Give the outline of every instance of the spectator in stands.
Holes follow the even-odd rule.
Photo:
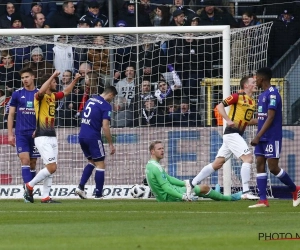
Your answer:
[[[29,14],[32,10],[32,6],[35,5],[40,5],[42,9],[42,13],[43,13],[47,21],[50,21],[54,15],[57,11],[56,1],[42,0],[35,1],[29,0],[22,0],[20,7],[20,13],[25,16]]]
[[[89,62],[91,63],[93,71],[98,73],[101,77],[105,87],[107,87],[113,84],[112,79],[110,75],[110,69],[109,54],[109,50],[104,48],[102,48],[97,49],[89,49],[87,53],[87,57]],[[100,46],[104,46],[106,42],[104,36],[95,36],[93,39],[93,44]]]
[[[53,52],[54,58],[53,62],[55,69],[61,72],[68,70],[72,71],[74,67],[74,54],[73,49],[71,45],[68,45],[68,41],[69,37],[66,35],[55,35],[54,38],[55,44],[53,48]],[[61,79],[62,75],[58,77]]]
[[[128,46],[124,45],[124,46],[117,48],[114,53],[115,57],[114,62],[114,81],[116,82],[125,77],[126,77],[125,72],[126,69],[130,62],[132,46]],[[122,44],[126,42],[126,39],[127,35],[123,34],[113,35],[113,41],[119,44]],[[126,27],[127,25],[125,21],[119,21],[116,23],[116,27],[123,28],[121,27]]]
[[[193,26],[198,26],[200,23],[200,17],[195,13],[192,17],[191,15],[190,25]]]
[[[84,85],[85,80],[85,76],[90,72],[92,72],[92,67],[89,63],[85,62],[80,64],[78,72],[80,73],[82,78],[81,79],[79,82],[79,85],[82,86]],[[76,91],[76,88],[75,89]]]
[[[6,97],[11,95],[14,90],[20,88],[21,86],[21,81],[19,73],[15,69],[13,59],[13,57],[8,50],[4,50],[2,51],[1,52],[1,61],[2,63],[0,67],[0,85],[4,87],[6,95]]]
[[[173,122],[173,126],[176,127],[191,127],[200,126],[201,122],[200,116],[199,113],[196,112],[191,110],[189,100],[186,98],[182,98],[180,106],[180,109],[175,109],[174,112],[170,113],[169,115],[169,119]]]
[[[138,15],[138,23],[136,23],[135,6],[135,2],[133,1],[129,1],[125,3],[125,5],[126,7],[123,12],[121,12],[118,18],[118,21],[122,21],[126,23],[128,27],[141,27],[152,26],[149,15],[145,15],[141,14]]]
[[[136,87],[136,94],[135,92],[134,103],[134,104],[136,108],[138,104],[139,106],[140,101],[145,99],[148,95],[152,95],[150,96],[154,97],[154,93],[152,93],[151,88],[151,84],[150,79],[145,77],[142,81],[140,85],[137,89]]]
[[[133,111],[129,108],[128,107],[126,98],[122,96],[116,96],[113,101],[112,106],[113,104],[113,109],[111,121],[111,126],[117,128],[128,127],[132,127],[133,123]]]
[[[32,69],[34,73],[35,79],[37,79],[37,81],[38,85],[43,83],[39,82],[39,81],[42,76],[46,74],[53,74],[53,73],[55,70],[53,65],[44,59],[43,52],[41,48],[40,47],[36,47],[32,49],[31,54],[31,60],[28,62],[24,64],[24,68],[28,68],[27,67]]]
[[[29,61],[30,57],[30,47],[24,47],[22,48],[14,48],[10,50],[10,54],[14,55],[14,58],[15,70],[19,71],[23,66],[23,64]],[[15,12],[11,16],[11,28],[16,29],[23,29],[24,27],[22,23],[24,23],[20,14]],[[18,36],[15,36],[11,37],[7,37],[8,41],[18,40],[19,38]]]
[[[10,1],[6,1],[6,8],[5,13],[2,13],[0,17],[0,28],[11,28],[11,16],[14,12],[15,14],[15,8],[14,3]],[[5,1],[1,1],[1,3],[3,2]]]
[[[87,48],[75,47],[74,53],[75,51],[74,60],[74,64],[75,70],[78,70],[80,64],[87,61],[87,53],[88,49]],[[85,44],[92,43],[92,37],[87,35],[83,35],[79,34],[80,35],[75,35],[72,40],[73,43],[81,44]],[[87,16],[85,15],[81,17],[78,22],[78,28],[90,28],[94,26],[94,25],[93,21]]]
[[[46,18],[46,22],[45,27],[56,28],[76,28],[78,23],[79,18],[75,14],[75,7],[72,1],[65,1],[62,6],[62,10],[61,11],[57,11],[49,20]]]
[[[170,11],[173,15],[174,18],[174,12],[180,10],[184,13],[185,19],[185,23],[186,23],[190,24],[192,19],[194,16],[195,12],[191,9],[185,6],[184,5],[184,0],[174,0],[174,6],[171,7]],[[170,24],[174,25],[173,23]]]
[[[42,13],[42,6],[41,2],[33,2],[31,5],[31,9],[29,13],[26,13],[26,15],[24,15],[24,24],[25,28],[33,28],[35,27],[35,23],[34,20],[36,15],[40,13]]]
[[[135,95],[133,101],[134,118],[134,126],[139,126],[139,116],[140,118],[142,114],[139,112],[143,109],[140,108],[143,107],[145,98],[147,98],[149,95],[151,98],[155,98],[154,93],[152,93],[150,79],[145,77],[140,84],[140,85],[135,88]]]
[[[96,19],[95,20],[94,28],[102,28],[103,27],[103,23],[102,20]]]
[[[44,28],[45,24],[44,26],[45,21],[45,17],[43,13],[37,13],[34,17],[34,27],[32,28]]]
[[[171,20],[170,9],[168,6],[160,5],[158,5],[155,10],[155,14],[152,20],[153,26],[169,26]]]
[[[82,77],[85,77],[87,73],[91,72],[92,70],[92,68],[90,64],[88,63],[82,63],[79,68],[78,72],[80,73]]]
[[[249,12],[244,12],[242,16],[242,19],[240,23],[240,27],[247,27],[261,24],[257,19],[255,15],[253,13]]]
[[[153,7],[152,9],[151,6],[150,0],[140,0],[138,6],[138,14],[144,16],[145,16],[151,20],[152,20],[155,14],[153,11]]]
[[[7,14],[7,4],[10,3],[14,5],[14,9],[16,6],[17,5],[15,0],[0,0],[0,16],[5,15],[3,14]]]
[[[210,65],[209,60],[211,55],[210,51],[209,46],[205,46],[205,41],[202,39],[194,39],[194,33],[187,33],[185,39],[176,39],[175,43],[169,51],[170,53],[169,57],[174,55],[174,64],[179,75],[182,80],[183,86],[182,86],[184,94],[189,97],[189,98],[193,96],[197,98],[200,93],[200,82],[204,77],[208,77],[211,64]]]
[[[149,126],[156,127],[165,126],[165,115],[162,111],[161,109],[157,108],[156,101],[156,99],[151,97],[152,96],[147,96],[144,100],[141,112],[141,126]]]
[[[206,0],[208,1],[205,1],[205,7],[202,9],[198,9],[197,13],[200,17],[201,22],[200,25],[230,25],[231,28],[237,28],[238,24],[231,14],[227,12],[222,11],[220,8],[216,7],[214,1],[210,0]]]
[[[71,83],[73,76],[72,71],[70,70],[64,70],[66,71],[61,71],[63,72],[62,75],[61,80],[60,80],[58,85],[57,86],[57,92],[62,91]]]
[[[163,111],[165,112],[167,104],[167,100],[170,99],[171,99],[182,96],[181,95],[181,90],[180,92],[181,84],[180,86],[177,82],[173,85],[168,84],[165,79],[161,76],[161,77],[158,81],[158,88],[155,92],[154,94],[157,99],[158,103],[158,104]]]
[[[85,14],[94,24],[99,20],[101,21],[102,27],[108,27],[108,20],[107,16],[100,12],[100,7],[99,3],[95,1],[92,1],[88,3],[88,8],[86,13]]]
[[[128,106],[130,106],[130,105],[133,100],[135,93],[135,69],[132,65],[127,66],[125,73],[126,77],[126,78],[123,79],[118,82],[117,81],[116,87],[118,94],[118,96],[122,96],[126,98]]]
[[[299,23],[293,16],[290,10],[286,9],[283,12],[274,23],[271,29],[269,40],[269,49],[268,47],[269,62],[270,66],[274,65],[284,54],[300,37],[299,30]]]
[[[76,6],[76,14],[80,17],[86,13],[90,7],[90,5],[93,1],[95,3],[100,10],[100,12],[106,16],[107,12],[107,0],[78,0]],[[122,1],[123,3],[123,0]]]
[[[230,25],[231,28],[237,28],[238,24],[231,14],[227,12],[225,12],[219,8],[215,7],[215,3],[211,0],[207,0],[206,2],[205,0],[205,6],[204,8],[197,11],[197,13],[200,17],[200,25]],[[218,52],[222,50],[222,46],[218,38],[216,38],[211,40],[212,47],[211,50],[212,51],[210,60],[208,61],[212,62],[211,71],[211,76],[214,77],[221,77],[222,75],[222,55]]]
[[[15,12],[15,14],[14,12],[11,16],[11,28],[20,29],[20,28],[24,28],[24,26],[23,21],[24,23],[22,16],[20,14]]]
[[[188,25],[186,21],[184,11],[180,9],[178,9],[174,11],[172,15],[173,16],[173,20],[170,22],[170,26],[186,26]]]
[[[163,71],[166,67],[165,57],[162,55],[162,51],[159,45],[160,44],[150,43],[145,43],[141,45],[138,48],[134,46],[131,51],[131,63],[132,65],[137,62],[138,62],[139,68],[139,77],[149,77],[151,82],[156,82],[158,79],[158,72]],[[138,50],[138,55],[137,53]]]
[[[173,127],[173,113],[177,113],[180,112],[180,99],[182,98],[171,98],[167,100],[166,105],[166,121],[165,123],[167,127]]]

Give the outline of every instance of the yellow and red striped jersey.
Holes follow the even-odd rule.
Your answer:
[[[226,99],[222,102],[225,107],[230,105],[230,110],[228,115],[230,119],[234,122],[235,126],[233,127],[226,127],[224,134],[237,133],[241,135],[243,134],[249,122],[253,117],[254,112],[256,108],[256,104],[255,100],[251,97],[250,97],[244,92],[240,92],[242,93],[235,93],[226,98]]]

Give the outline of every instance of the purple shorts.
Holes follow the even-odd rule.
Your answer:
[[[17,154],[23,153],[25,152],[29,152],[30,158],[39,158],[40,156],[40,155],[37,148],[36,147],[34,142],[34,138],[32,138],[32,134],[26,134],[24,135],[16,135],[16,146]]]
[[[281,147],[282,145],[282,140],[272,140],[268,141],[260,141],[259,143],[255,148],[254,152],[255,156],[264,156],[264,158],[280,158]]]
[[[104,161],[105,157],[105,152],[103,144],[104,143],[100,140],[91,139],[83,138],[79,138],[79,142],[84,155],[88,160],[92,160],[95,162]]]

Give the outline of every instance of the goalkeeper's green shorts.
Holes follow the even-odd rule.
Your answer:
[[[186,187],[181,187],[172,185],[173,189],[177,192],[181,194],[187,193],[186,192]],[[182,201],[181,199],[170,195],[168,195],[166,199],[167,202]]]

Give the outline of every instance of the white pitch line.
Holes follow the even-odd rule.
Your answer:
[[[99,210],[91,211],[56,211],[21,211],[0,211],[0,213],[80,213],[87,213],[85,212],[92,213],[142,213],[147,213],[151,214],[160,213],[158,214],[164,213],[168,214],[172,213],[177,214],[238,214],[246,214],[246,215],[255,213],[258,214],[269,214],[269,212],[263,212],[259,211],[255,212],[255,210],[251,208],[251,212],[239,212],[235,211],[231,212],[225,211],[215,211],[217,212],[209,211],[193,211],[195,212],[189,211],[147,211],[143,210],[139,211],[111,211],[107,210],[103,211]],[[293,212],[277,212],[278,214],[282,213],[287,214],[287,213],[294,214],[300,214],[300,211],[295,211]]]

